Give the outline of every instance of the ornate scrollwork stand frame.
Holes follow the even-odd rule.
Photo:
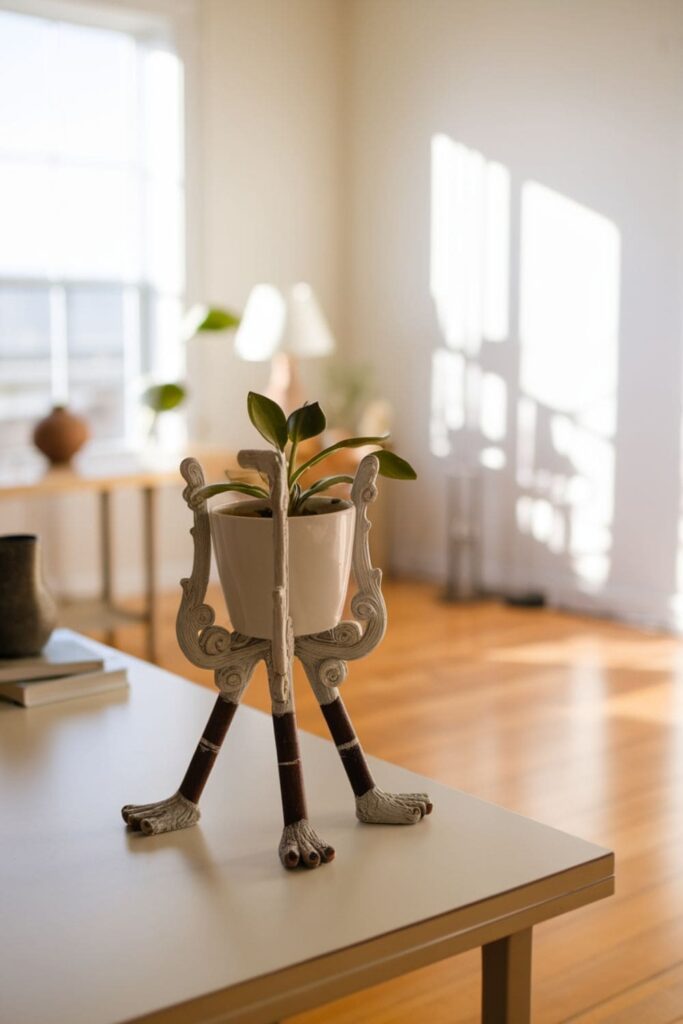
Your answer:
[[[368,454],[359,465],[350,494],[357,513],[352,562],[357,591],[350,606],[355,620],[342,622],[327,632],[294,638],[288,613],[288,551],[286,465],[280,453],[244,451],[237,456],[241,465],[264,472],[270,480],[275,540],[274,622],[273,641],[245,636],[215,625],[215,611],[205,600],[210,571],[211,545],[208,509],[202,493],[205,483],[203,471],[196,459],[186,458],[179,469],[187,484],[182,496],[193,514],[194,559],[190,578],[181,580],[182,596],[176,623],[178,643],[191,664],[212,670],[219,695],[178,791],[166,800],[143,805],[126,805],[121,812],[128,825],[149,835],[190,827],[199,820],[199,799],[232,720],[258,662],[264,660],[268,673],[284,818],[279,854],[284,867],[315,867],[334,858],[334,850],[320,838],[308,822],[294,707],[291,666],[294,655],[301,661],[338,750],[355,796],[357,818],[369,824],[414,824],[433,809],[428,794],[389,794],[377,787],[337,688],[347,676],[347,662],[367,656],[382,641],[386,628],[386,609],[381,590],[381,570],[372,567],[370,555],[368,506],[377,498],[378,459]]]

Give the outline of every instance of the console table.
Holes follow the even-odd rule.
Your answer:
[[[81,628],[104,629],[111,643],[113,628],[135,622],[144,624],[146,631],[146,656],[152,661],[157,661],[157,501],[159,489],[165,486],[184,485],[178,469],[181,459],[189,452],[152,449],[138,451],[90,451],[86,448],[69,466],[52,467],[38,452],[30,452],[14,457],[5,455],[0,461],[0,499],[42,499],[87,492],[97,494],[99,501],[99,552],[100,596],[98,600],[62,604],[60,621]],[[139,490],[142,497],[142,526],[144,586],[144,606],[139,613],[117,606],[114,595],[114,569],[112,496],[116,491]],[[202,461],[212,479],[223,479],[225,468],[236,466],[234,453],[195,445],[191,449]],[[20,532],[8,523],[0,532]]]
[[[474,947],[483,948],[483,1020],[488,1024],[527,1024],[530,1019],[531,937],[533,925],[612,894],[614,859],[609,851],[373,758],[371,766],[383,788],[431,793],[435,812],[416,827],[368,826],[355,822],[352,796],[331,743],[304,733],[301,737],[311,819],[336,849],[336,861],[311,872],[284,872],[276,856],[281,817],[271,718],[248,707],[240,708],[202,800],[202,821],[192,829],[151,838],[126,831],[119,813],[123,803],[156,799],[177,784],[214,700],[213,692],[129,657],[130,692],[104,695],[27,710],[0,703],[0,877],[3,891],[0,937],[0,1018],[14,1024],[163,1024],[267,1024]]]

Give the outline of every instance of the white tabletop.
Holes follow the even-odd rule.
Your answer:
[[[119,813],[121,805],[169,796],[177,787],[215,699],[213,692],[130,658],[130,691],[26,710],[2,703],[0,712],[0,1020],[17,1024],[115,1024],[184,1004],[168,1021],[209,1019],[207,1007],[229,1013],[220,1020],[267,1020],[316,1002],[316,995],[303,991],[329,974],[337,977],[327,995],[359,987],[352,974],[375,963],[374,981],[504,933],[506,920],[532,923],[609,893],[614,860],[606,850],[372,758],[378,784],[387,789],[430,792],[435,812],[415,827],[367,826],[355,821],[353,799],[333,745],[302,733],[303,760],[311,822],[338,853],[335,861],[314,871],[284,872],[277,858],[281,816],[272,726],[269,717],[247,707],[239,710],[203,797],[201,822],[193,829],[153,838],[127,832]]]

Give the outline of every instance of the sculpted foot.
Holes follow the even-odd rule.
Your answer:
[[[285,826],[279,846],[279,856],[284,867],[291,870],[301,866],[311,869],[318,867],[322,863],[327,863],[334,859],[335,853],[334,849],[317,835],[306,819],[302,819],[295,823]]]
[[[375,786],[356,799],[356,815],[361,822],[372,824],[414,824],[418,822],[426,815],[431,813],[433,806],[428,795],[423,793],[403,794],[395,794],[387,793]]]
[[[199,807],[177,792],[170,798],[154,803],[143,805],[125,805],[122,809],[122,815],[124,820],[132,829],[142,831],[145,835],[150,835],[173,831],[193,826],[200,818]]]

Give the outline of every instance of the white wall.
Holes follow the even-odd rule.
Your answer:
[[[242,310],[251,287],[261,280],[283,287],[302,279],[311,282],[335,331],[339,335],[341,301],[340,286],[341,97],[342,7],[334,0],[203,0],[201,7],[200,113],[202,146],[201,218],[203,229],[202,299]],[[192,343],[190,355],[190,386],[195,395],[192,411],[194,433],[201,438],[237,447],[254,439],[246,415],[245,397],[249,388],[264,389],[269,369],[263,364],[246,364],[233,357],[230,337],[203,335]]]
[[[430,354],[444,344],[429,289],[430,231],[430,139],[439,132],[509,169],[511,188],[510,329],[506,340],[495,346],[485,342],[470,361],[504,378],[508,393],[507,435],[500,444],[508,466],[484,474],[486,582],[492,587],[539,586],[557,601],[661,623],[674,621],[680,496],[679,447],[681,404],[680,326],[681,234],[680,195],[683,112],[683,7],[674,0],[579,0],[567,5],[538,0],[361,0],[353,4],[348,79],[350,91],[350,322],[356,354],[372,358],[400,415],[396,433],[398,448],[417,464],[422,484],[396,486],[395,567],[400,571],[444,578],[444,475],[458,460],[459,437],[452,436],[453,453],[442,460],[429,454]],[[587,490],[570,493],[582,470],[561,457],[552,439],[553,409],[544,409],[531,475],[518,479],[517,410],[520,353],[519,298],[520,194],[529,180],[538,183],[607,220],[618,234],[620,283],[615,436],[598,441],[614,452],[614,482],[609,482],[609,459],[595,462]],[[566,540],[548,539],[540,508],[535,538],[515,525],[516,503],[524,497],[527,512],[550,497]],[[473,414],[467,452],[477,454],[483,442]],[[613,499],[613,508],[594,509],[592,486]],[[590,579],[596,552],[603,561],[604,580]],[[582,412],[568,417],[575,427]]]

